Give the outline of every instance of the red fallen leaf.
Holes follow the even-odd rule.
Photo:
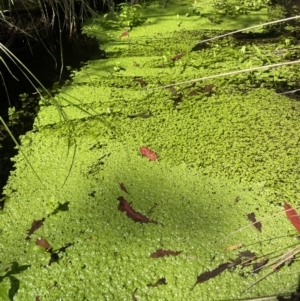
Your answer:
[[[176,251],[168,250],[158,249],[158,250],[152,253],[149,257],[152,258],[157,258],[167,256],[171,256],[169,255],[175,256],[179,255],[182,251]]]
[[[231,267],[232,267],[232,263],[228,262],[226,263],[220,264],[217,268],[211,271],[207,271],[202,273],[202,274],[197,277],[197,281],[196,282],[192,288],[193,289],[196,285],[204,282],[212,278],[217,276],[227,269]]]
[[[50,249],[51,247],[50,245],[46,240],[42,239],[37,239],[35,243],[37,243],[35,244],[46,249]]]
[[[132,219],[132,220],[136,222],[147,223],[153,223],[158,224],[158,222],[156,221],[151,220],[147,217],[140,213],[136,211],[131,207],[130,203],[127,202],[126,199],[121,196],[118,198],[119,202],[118,210],[123,211],[121,212],[126,212],[127,217]]]
[[[166,282],[166,277],[165,279],[164,277],[159,279],[153,284],[147,284],[148,287],[155,287],[160,285],[164,285],[168,284]]]
[[[143,156],[147,157],[150,161],[156,161],[158,158],[155,152],[153,151],[147,147],[146,146],[142,146],[141,148],[140,146],[140,152]]]
[[[185,55],[185,53],[181,53],[177,55],[176,55],[171,58],[171,60],[175,61],[180,59],[181,58]]]
[[[295,209],[292,208],[289,204],[285,202],[284,205],[284,207],[287,217],[299,233],[300,233],[300,218]]]
[[[45,220],[45,218],[40,219],[42,220],[36,220],[32,223],[31,228],[27,230],[28,232],[28,236],[27,234],[26,240],[29,240],[30,239],[30,235],[32,234],[43,225],[43,223]]]
[[[128,194],[128,192],[126,188],[123,183],[118,184],[120,185],[120,189]]]
[[[122,37],[129,36],[129,30],[125,30],[119,37],[121,40]]]
[[[255,213],[249,213],[251,214],[247,214],[248,219],[252,222],[253,226],[260,232],[262,232],[262,225],[260,221],[256,221]]]

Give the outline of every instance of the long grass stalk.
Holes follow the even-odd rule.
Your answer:
[[[43,187],[44,185],[41,179],[33,167],[25,153],[23,151],[19,144],[12,133],[9,128],[6,124],[2,117],[0,115],[0,120],[6,130],[9,134],[12,139],[17,147],[20,151],[24,157],[26,161],[32,170],[35,175],[39,180],[42,183]]]
[[[196,45],[207,42],[222,38],[228,36],[241,32],[257,28],[269,25],[271,25],[288,21],[300,18],[300,16],[294,16],[292,17],[286,18],[278,20],[272,21],[265,23],[245,28],[221,35],[211,38],[204,40],[199,41]]]
[[[283,66],[291,65],[300,63],[300,60],[295,60],[297,61],[284,62],[268,65],[255,67],[247,69],[237,70],[232,71],[214,75],[204,77],[176,83],[149,89],[149,91],[151,90],[155,90],[159,89],[172,87],[175,86],[188,84],[192,83],[220,77],[228,76],[233,75],[250,72],[254,71],[267,69],[271,68],[275,68]]]

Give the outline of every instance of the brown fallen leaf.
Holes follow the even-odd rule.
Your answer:
[[[242,266],[246,266],[250,265],[251,262],[256,259],[256,255],[255,253],[248,250],[243,251],[239,252],[238,257],[239,261],[240,259],[240,263]]]
[[[205,86],[203,90],[205,93],[211,93],[214,86],[214,84],[209,84]]]
[[[263,258],[259,261],[254,263],[253,266],[253,273],[259,273],[262,269],[268,262],[268,259],[267,258]]]
[[[262,226],[261,222],[256,220],[255,213],[249,213],[251,214],[247,214],[248,219],[252,222],[253,226],[260,232],[262,232]]]
[[[127,217],[132,219],[132,220],[136,222],[147,223],[153,223],[158,224],[158,222],[153,220],[151,220],[147,217],[139,212],[136,211],[132,208],[130,203],[126,201],[127,200],[123,197],[121,195],[118,199],[120,203],[119,202],[118,210],[123,211],[121,212],[126,212]]]
[[[31,228],[27,230],[28,234],[26,238],[26,240],[29,240],[30,239],[30,235],[32,234],[42,226],[45,220],[45,218],[40,219],[42,220],[36,220],[32,223]]]
[[[129,30],[127,29],[119,36],[119,40],[120,39],[123,37],[128,36],[129,38]]]
[[[120,189],[126,193],[128,194],[128,192],[126,188],[123,183],[118,184],[120,185]]]
[[[35,244],[46,249],[47,250],[51,248],[50,244],[45,240],[43,239],[37,239],[35,243],[37,243]]]
[[[179,54],[178,54],[172,57],[171,60],[175,61],[178,60],[184,56],[185,56],[185,53],[181,53]]]
[[[176,251],[168,250],[158,249],[158,250],[152,253],[149,257],[152,258],[158,258],[166,256],[175,256],[179,255],[182,251]]]

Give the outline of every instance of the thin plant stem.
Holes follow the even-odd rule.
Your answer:
[[[176,83],[158,87],[150,89],[148,91],[160,89],[167,88],[179,85],[189,84],[192,83],[220,77],[239,74],[249,72],[260,70],[268,69],[271,68],[275,68],[283,66],[291,65],[300,63],[300,60],[295,60],[297,61],[284,62],[268,65],[255,67],[247,69],[239,70],[232,71],[214,75],[204,77]]]
[[[198,42],[195,46],[199,44],[214,40],[224,37],[232,35],[236,33],[242,32],[248,30],[258,28],[263,26],[275,24],[279,23],[284,22],[295,19],[300,18],[300,16],[294,16],[292,17],[286,18],[269,22],[253,26],[245,28],[228,33],[211,38],[204,40]]]
[[[44,185],[41,179],[35,170],[25,154],[20,146],[20,145],[14,137],[12,133],[6,124],[1,116],[0,115],[0,120],[3,125],[16,145],[17,147],[20,151],[24,157],[26,161],[34,173],[36,177],[37,177],[42,184],[44,187]]]

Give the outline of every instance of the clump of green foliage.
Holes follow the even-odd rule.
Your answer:
[[[140,13],[143,8],[141,5],[137,4],[136,4],[123,3],[119,4],[116,11],[112,11],[109,13],[104,15],[104,20],[103,25],[106,27],[116,28],[123,27],[127,27],[131,29],[136,26],[140,25],[142,22],[142,20],[140,16]]]
[[[246,0],[238,1],[226,0],[218,1],[220,0],[215,0],[213,5],[216,9],[221,11],[227,15],[233,15],[248,14],[252,11],[257,11],[263,8],[268,6],[270,2],[270,0],[254,0],[250,1]]]

